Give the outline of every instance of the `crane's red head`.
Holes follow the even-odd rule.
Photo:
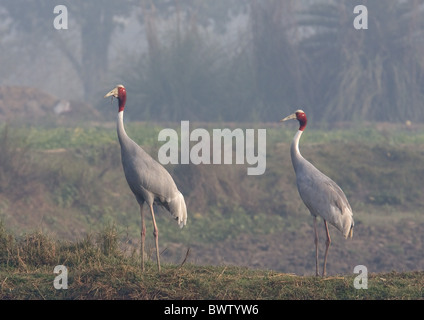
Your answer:
[[[118,99],[119,108],[119,112],[123,111],[125,107],[126,99],[126,90],[124,86],[122,85],[117,85],[117,86],[104,96],[104,98],[111,96],[112,96],[112,101],[114,96],[116,98]]]
[[[296,119],[299,121],[300,127],[299,125],[299,130],[302,131],[304,130],[307,124],[307,118],[305,112],[302,110],[297,110],[297,111],[289,116],[281,120],[280,121],[280,122],[292,119]]]

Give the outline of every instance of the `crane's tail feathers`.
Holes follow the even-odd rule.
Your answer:
[[[352,238],[353,236],[353,230],[354,226],[352,223],[350,230],[348,234],[348,238]]]
[[[180,192],[168,202],[171,214],[175,220],[177,220],[179,226],[182,228],[186,225],[187,217],[187,211],[184,197]]]
[[[344,236],[346,239],[354,237],[353,236],[353,234],[354,224],[352,220],[352,224],[351,222],[350,227],[346,228],[345,231]]]

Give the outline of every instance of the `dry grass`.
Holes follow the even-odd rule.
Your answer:
[[[148,261],[146,271],[141,273],[138,255],[134,253],[129,255],[118,248],[119,244],[113,227],[108,228],[94,237],[89,237],[75,243],[60,243],[39,232],[15,239],[0,226],[0,299],[34,299],[39,300],[62,299],[104,299],[108,300],[123,299],[152,300],[224,300],[327,299],[423,299],[424,272],[417,272],[374,274],[369,275],[368,289],[354,289],[354,275],[340,275],[326,278],[288,274],[265,270],[253,270],[248,268],[228,265],[216,266],[201,266],[189,263],[177,265],[164,264],[162,273],[158,273],[154,262]],[[57,275],[53,272],[55,265],[66,265],[68,272],[68,289],[55,289],[53,283]]]

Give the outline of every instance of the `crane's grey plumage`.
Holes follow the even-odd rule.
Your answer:
[[[300,125],[299,129],[295,135],[290,149],[292,162],[296,176],[297,185],[300,196],[314,218],[315,243],[316,249],[316,275],[319,275],[318,258],[318,235],[316,227],[316,219],[318,215],[323,218],[327,237],[323,271],[323,277],[326,273],[326,266],[328,251],[331,241],[327,225],[327,221],[338,229],[342,233],[345,238],[352,237],[354,224],[352,209],[345,195],[340,187],[332,180],[321,172],[302,156],[299,150],[299,141],[307,122],[306,114],[301,110],[297,110],[295,113],[281,120],[282,121],[293,119],[297,119]]]
[[[117,132],[119,141],[121,148],[121,157],[124,173],[129,186],[135,196],[140,207],[142,225],[141,238],[141,246],[142,268],[144,271],[144,251],[145,229],[143,208],[144,202],[149,206],[152,217],[156,246],[156,250],[158,270],[160,271],[160,262],[158,240],[158,230],[155,219],[153,205],[159,205],[167,209],[176,220],[181,228],[186,225],[187,217],[187,210],[183,195],[178,189],[173,179],[166,169],[156,161],[138,145],[134,141],[128,137],[123,124],[123,115],[126,99],[126,91],[123,85],[119,85],[105,95],[105,98],[110,96],[118,98],[119,108],[117,124]]]

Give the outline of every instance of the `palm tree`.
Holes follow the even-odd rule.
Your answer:
[[[300,45],[307,55],[306,63],[309,68],[303,83],[303,87],[312,87],[310,99],[316,107],[314,114],[318,117],[330,114],[340,120],[351,120],[376,119],[384,121],[395,121],[412,119],[424,121],[424,109],[421,104],[424,99],[424,82],[423,45],[422,38],[424,34],[423,0],[390,0],[382,1],[374,0],[362,1],[368,10],[368,29],[356,30],[353,25],[355,15],[353,11],[355,4],[348,0],[320,1],[299,14],[299,23],[304,37]]]

